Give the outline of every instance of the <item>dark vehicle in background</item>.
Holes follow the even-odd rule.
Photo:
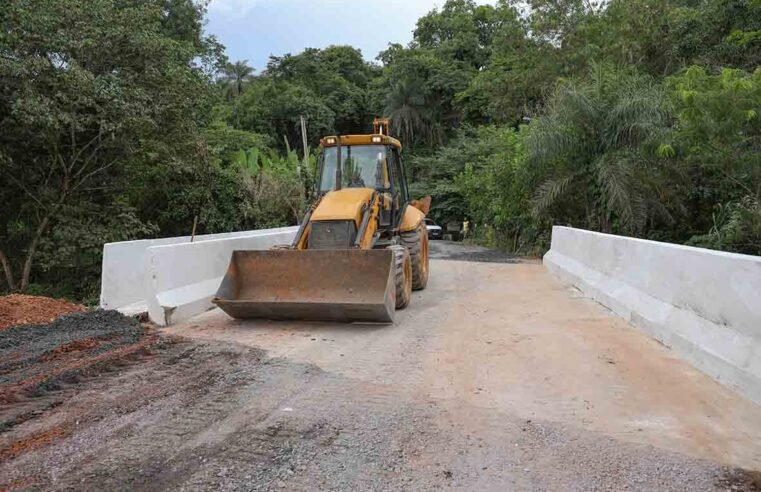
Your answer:
[[[435,223],[431,218],[425,218],[425,223],[429,239],[434,240],[443,238],[443,228]]]

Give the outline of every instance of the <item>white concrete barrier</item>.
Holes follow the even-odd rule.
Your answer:
[[[255,231],[246,231],[197,236],[191,244],[191,236],[109,243],[104,245],[100,305],[104,309],[115,309],[129,315],[147,312],[149,307],[149,298],[156,297],[152,294],[154,273],[146,268],[150,264],[148,252],[150,248],[180,245],[193,246],[207,242],[246,237],[250,238],[261,236],[268,237],[260,243],[266,245],[270,239],[282,233],[280,243],[289,243],[298,228],[292,227],[279,228]],[[257,241],[247,241],[252,249],[256,249]]]
[[[290,244],[294,237],[298,227],[281,229],[256,231],[253,235],[212,240],[196,243],[189,243],[149,247],[146,252],[146,268],[147,273],[145,291],[149,317],[155,323],[164,326],[192,317],[214,307],[211,302],[226,272],[233,250],[261,250],[282,244]]]
[[[728,253],[666,243],[629,238],[558,226],[553,228],[551,249],[543,259],[547,269],[666,345],[703,372],[761,404],[761,257]]]

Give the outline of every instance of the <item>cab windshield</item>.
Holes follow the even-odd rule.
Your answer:
[[[342,170],[341,174],[342,180],[342,188],[369,188],[380,189],[385,188],[384,181],[384,171],[386,159],[386,147],[382,145],[355,145],[355,146],[341,146]],[[322,172],[320,182],[320,192],[326,192],[335,188],[337,147],[326,147],[323,152]]]

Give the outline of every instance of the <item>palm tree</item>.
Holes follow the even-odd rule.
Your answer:
[[[426,101],[423,91],[422,83],[418,80],[403,80],[396,83],[386,97],[386,105],[385,112],[391,120],[391,130],[393,134],[401,138],[405,145],[411,146],[416,138],[427,142],[431,140],[432,134],[432,126],[427,115]]]
[[[232,63],[227,63],[224,70],[223,81],[226,86],[228,97],[237,97],[242,93],[244,85],[252,76],[254,68],[247,65],[248,60],[243,60]]]
[[[665,204],[662,185],[667,170],[652,152],[669,127],[671,114],[669,101],[664,90],[650,78],[606,66],[594,66],[588,81],[562,83],[550,99],[546,116],[536,119],[529,129],[528,150],[532,165],[545,170],[551,177],[543,181],[534,195],[533,210],[539,216],[559,212],[553,219],[583,221],[584,227],[610,232],[615,228],[633,234],[643,230],[648,220],[656,217],[672,220]]]

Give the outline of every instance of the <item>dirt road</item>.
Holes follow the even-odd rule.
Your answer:
[[[51,409],[0,434],[0,488],[103,490],[440,490],[753,490],[758,476],[735,468],[761,470],[761,409],[688,366],[661,346],[549,276],[538,262],[517,262],[499,254],[437,242],[429,289],[414,294],[411,307],[400,313],[394,326],[251,322],[233,321],[217,310],[163,332],[181,338],[115,372],[84,379],[45,398],[58,398]],[[462,261],[470,253],[477,261]]]

